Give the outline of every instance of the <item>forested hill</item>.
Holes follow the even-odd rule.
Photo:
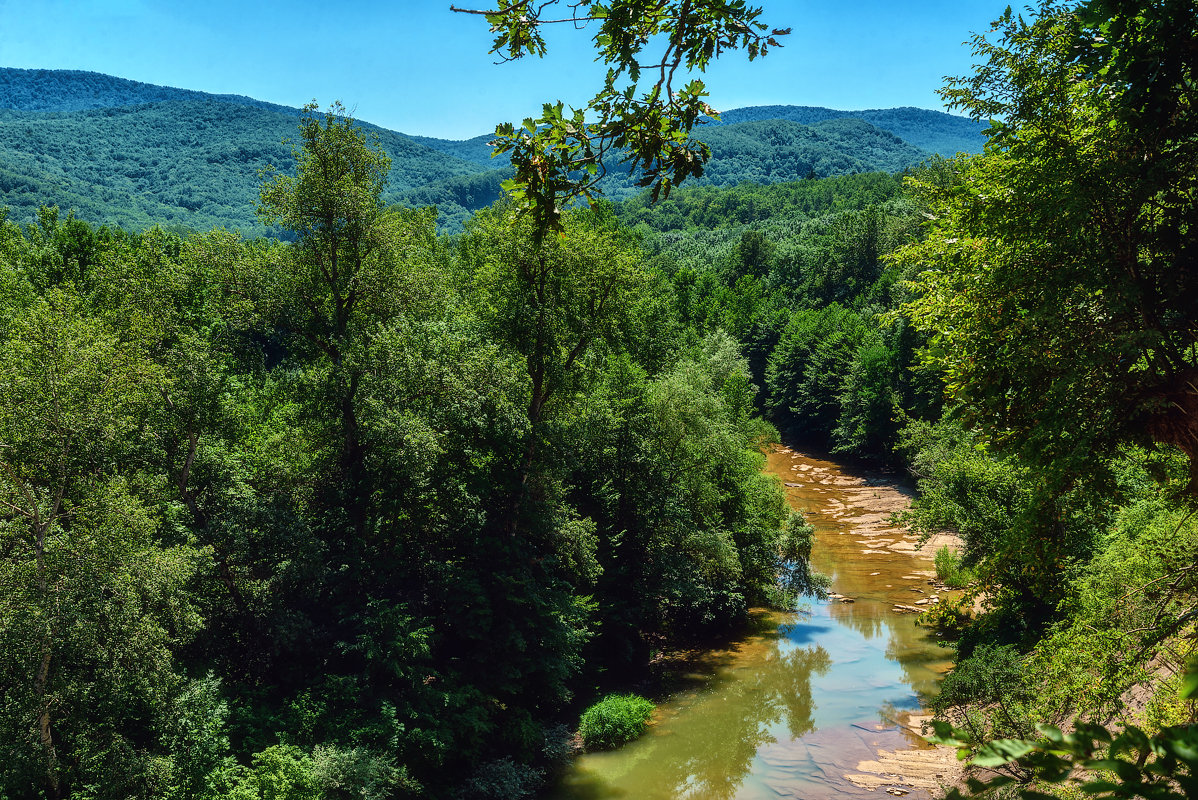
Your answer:
[[[983,131],[989,124],[963,117],[936,111],[911,107],[847,111],[818,107],[773,105],[734,109],[721,113],[720,120],[716,125],[727,126],[762,120],[787,120],[805,125],[813,125],[833,120],[851,119],[864,121],[877,128],[888,132],[918,148],[950,158],[959,152],[980,153],[985,142]]]
[[[294,113],[210,100],[172,101],[72,112],[36,112],[0,110],[0,203],[10,206],[14,219],[29,219],[39,205],[51,203],[73,208],[86,220],[137,229],[156,224],[201,230],[221,225],[259,233],[254,214],[260,170],[270,165],[289,165],[291,147],[282,140],[294,137],[299,117]],[[481,172],[477,166],[419,145],[401,134],[372,127],[392,160],[390,201],[398,201],[404,191],[447,178]]]
[[[260,169],[290,162],[290,146],[281,142],[295,134],[299,111],[235,95],[219,95],[159,86],[82,71],[0,69],[0,207],[7,206],[13,221],[32,221],[41,205],[57,205],[90,222],[140,230],[156,224],[173,229],[207,230],[218,225],[253,235],[266,232],[255,216]],[[980,150],[961,137],[951,146],[938,145],[956,127],[976,133],[979,124],[917,109],[849,113],[784,105],[727,111],[721,124],[704,127],[699,136],[712,147],[713,157],[701,182],[721,186],[792,181],[803,177],[900,170],[927,157],[933,151]],[[387,202],[414,206],[437,205],[441,230],[457,230],[469,213],[494,202],[509,171],[505,158],[491,159],[487,135],[461,141],[414,137],[363,123],[375,134],[392,161]],[[616,200],[637,194],[634,180],[616,166],[603,185]]]
[[[27,111],[52,112],[70,112],[167,101],[199,101],[216,100],[223,103],[249,106],[294,114],[297,110],[240,95],[211,93],[150,84],[89,71],[0,68],[0,108]]]
[[[985,142],[983,131],[989,124],[942,112],[911,107],[864,110],[838,110],[820,107],[771,105],[732,109],[721,113],[719,121],[708,119],[707,126],[699,128],[698,137],[715,147],[721,137],[718,128],[743,128],[743,124],[770,121],[786,121],[802,125],[819,127],[824,123],[830,123],[834,129],[845,121],[861,121],[878,130],[887,133],[920,150],[950,158],[959,152],[980,153]],[[506,163],[506,159],[491,159],[490,135],[481,135],[467,140],[455,141],[415,136],[411,138],[435,150],[490,167]]]

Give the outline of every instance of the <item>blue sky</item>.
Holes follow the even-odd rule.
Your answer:
[[[482,17],[451,13],[448,0],[391,0],[387,2],[276,0],[0,0],[0,67],[92,70],[146,82],[219,93],[236,93],[295,107],[315,98],[322,106],[338,99],[361,119],[410,134],[459,139],[490,132],[499,121],[518,121],[554,99],[581,106],[595,89],[603,68],[593,63],[588,33],[556,30],[546,59],[495,65],[487,52],[492,38]],[[793,28],[783,47],[751,65],[741,53],[731,53],[712,65],[705,77],[716,109],[769,104],[811,105],[845,109],[909,106],[942,109],[936,91],[945,75],[968,74],[972,58],[965,43],[971,31],[982,32],[1007,4],[988,0],[935,0],[913,3],[890,0],[753,0],[767,10],[763,18],[773,26]],[[455,0],[462,7],[483,7],[481,1]]]

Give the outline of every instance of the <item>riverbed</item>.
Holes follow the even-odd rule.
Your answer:
[[[697,655],[675,678],[680,688],[659,706],[647,735],[617,750],[578,757],[551,794],[552,800],[679,800],[761,800],[888,796],[931,797],[939,784],[953,779],[952,753],[930,749],[917,734],[921,710],[951,664],[952,651],[938,645],[933,634],[915,625],[915,615],[894,610],[897,605],[921,607],[936,596],[931,560],[939,541],[917,551],[913,539],[888,523],[889,516],[909,503],[910,491],[883,476],[851,473],[834,462],[778,447],[768,454],[767,470],[783,480],[790,505],[803,512],[817,530],[812,565],[832,577],[832,598],[808,601],[795,613],[755,611],[750,631],[731,646]]]

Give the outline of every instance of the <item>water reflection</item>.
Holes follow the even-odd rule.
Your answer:
[[[616,752],[587,754],[567,778],[559,797],[599,800],[624,797],[731,800],[750,773],[759,750],[781,739],[798,739],[815,729],[811,679],[828,671],[833,661],[824,646],[798,644],[786,637],[785,617],[773,617],[774,634],[753,636],[715,662],[721,663],[705,687],[674,698],[660,713],[648,735]]]
[[[780,797],[827,798],[878,796],[847,783],[844,777],[861,761],[876,758],[877,749],[915,746],[913,734],[894,723],[905,712],[915,711],[934,689],[950,655],[915,626],[913,618],[892,612],[894,602],[909,603],[926,589],[929,559],[922,554],[893,552],[883,545],[899,536],[885,525],[885,514],[869,506],[871,488],[844,476],[834,464],[787,453],[771,454],[769,469],[794,484],[787,489],[791,505],[806,510],[818,533],[813,559],[815,567],[834,576],[834,588],[856,602],[814,602],[806,614],[762,614],[759,628],[731,649],[713,652],[677,675],[670,700],[661,706],[649,735],[614,752],[587,754],[576,762],[550,796],[556,800],[678,800],[763,800]]]

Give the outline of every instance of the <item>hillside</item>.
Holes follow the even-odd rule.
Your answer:
[[[986,140],[982,132],[989,124],[937,111],[910,107],[848,111],[802,106],[758,106],[730,110],[721,113],[721,120],[715,125],[726,126],[761,120],[787,120],[806,125],[818,124],[832,120],[855,119],[864,121],[875,127],[888,132],[921,149],[949,158],[959,152],[980,153]]]
[[[30,220],[40,204],[53,204],[76,209],[82,219],[137,229],[155,224],[205,229],[220,225],[250,233],[264,232],[254,213],[261,170],[269,165],[291,166],[291,147],[282,141],[295,136],[297,119],[295,110],[282,111],[213,99],[168,101],[71,112],[0,111],[0,202],[10,207],[13,219]],[[482,167],[427,148],[396,132],[364,125],[378,134],[380,143],[392,160],[389,201],[398,202],[404,192],[449,178],[482,172]]]
[[[711,143],[717,138],[714,129],[739,126],[744,123],[783,120],[809,126],[840,120],[859,120],[888,133],[922,150],[949,158],[959,152],[980,153],[985,142],[984,130],[988,124],[947,113],[910,107],[864,110],[837,110],[821,107],[772,105],[738,108],[722,112],[719,121],[707,119],[708,127],[698,128],[698,138]],[[435,150],[492,168],[507,163],[505,158],[491,160],[488,143],[492,137],[488,134],[461,141],[455,141],[415,136],[410,138]]]
[[[58,205],[91,222],[138,229],[153,225],[202,230],[221,225],[255,235],[267,231],[254,216],[261,170],[271,164],[286,168],[291,164],[290,146],[281,143],[295,134],[298,110],[233,95],[217,95],[138,82],[82,71],[0,69],[0,200],[15,221],[31,221],[40,205]],[[742,108],[724,113],[722,122],[702,128],[697,135],[711,146],[713,157],[699,183],[720,186],[791,181],[805,177],[901,170],[935,151],[980,150],[980,124],[936,112],[907,109],[849,112],[794,106]],[[487,134],[463,141],[411,136],[364,123],[393,161],[387,202],[439,207],[441,230],[458,230],[469,214],[500,197],[500,183],[510,174],[506,158],[491,159]],[[640,191],[617,163],[602,188],[614,199],[629,198]]]
[[[703,178],[715,185],[733,185],[743,182],[771,183],[802,178],[813,172],[821,177],[875,171],[894,172],[926,158],[928,154],[886,131],[857,119],[836,119],[807,126],[786,120],[751,121],[702,129],[697,137],[711,146],[713,156]]]
[[[449,140],[420,136],[410,136],[411,139],[432,149],[450,155],[484,166],[491,169],[504,166],[510,162],[505,154],[492,157],[492,149],[489,142],[494,138],[494,134],[488,133],[465,140]]]
[[[0,108],[24,111],[55,112],[70,112],[167,101],[201,101],[214,100],[233,105],[243,105],[295,114],[295,109],[239,95],[209,93],[145,83],[89,71],[0,68]]]

